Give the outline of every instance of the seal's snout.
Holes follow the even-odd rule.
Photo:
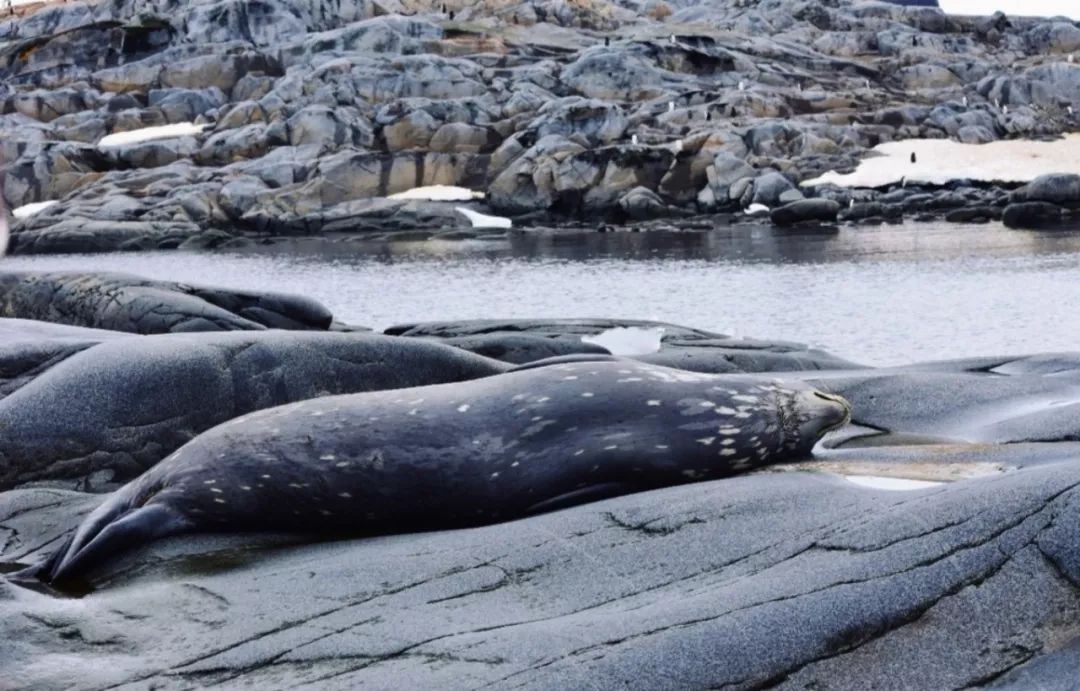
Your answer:
[[[805,442],[814,443],[828,432],[839,428],[847,424],[851,418],[851,406],[844,398],[814,390],[802,392],[799,408],[804,421],[800,426],[800,439]]]

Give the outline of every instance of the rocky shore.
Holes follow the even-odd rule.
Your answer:
[[[156,540],[114,555],[77,582],[57,586],[0,576],[0,652],[6,678],[39,689],[228,686],[347,688],[407,686],[565,688],[1069,688],[1080,656],[1080,445],[1080,356],[1069,354],[977,358],[872,369],[799,344],[738,339],[685,326],[613,319],[497,320],[400,324],[378,335],[341,323],[311,299],[158,282],[121,274],[3,274],[0,291],[0,571],[10,573],[48,558],[111,492],[222,421],[242,429],[283,404],[383,390],[410,400],[422,385],[484,381],[497,388],[512,368],[554,355],[603,358],[605,333],[665,329],[655,346],[623,357],[617,366],[676,367],[677,379],[719,372],[730,387],[750,376],[806,384],[850,402],[851,423],[825,437],[810,460],[775,464],[727,478],[654,489],[481,527],[369,537],[253,532],[235,527]],[[258,437],[283,446],[265,462],[285,464],[288,441],[269,428]],[[218,459],[219,478],[243,466],[243,458]],[[575,431],[547,437],[545,449],[570,444]],[[407,423],[405,416],[379,423],[388,430]],[[500,422],[483,422],[495,444]],[[612,397],[604,408],[617,414],[624,403]]]
[[[11,250],[21,253],[227,247],[280,236],[416,230],[482,233],[458,208],[511,219],[517,227],[628,224],[699,217],[697,225],[745,220],[777,223],[881,223],[906,218],[968,222],[1001,219],[1017,227],[1033,227],[1070,220],[1080,204],[1078,177],[1021,187],[1022,180],[957,179],[944,185],[897,184],[861,189],[801,184],[830,171],[850,172],[879,144],[918,137],[977,144],[1006,139],[1047,139],[1078,129],[1080,27],[1060,19],[946,16],[938,8],[879,2],[764,0],[700,4],[684,1],[431,2],[424,0],[262,0],[258,3],[183,0],[47,3],[0,22],[0,155],[6,174],[2,197],[16,213]],[[395,194],[436,184],[481,192],[482,199],[450,202],[392,198]]]

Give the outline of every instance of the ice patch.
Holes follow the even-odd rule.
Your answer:
[[[1080,134],[1071,134],[1054,141],[1007,140],[981,144],[965,144],[949,140],[931,139],[913,139],[884,143],[873,148],[874,155],[864,159],[853,173],[843,174],[830,171],[819,177],[801,182],[802,186],[813,186],[831,183],[843,187],[882,187],[899,183],[903,177],[907,183],[942,185],[958,179],[992,182],[1026,183],[1041,175],[1052,173],[1067,173],[1080,174]],[[914,153],[918,162],[912,163],[910,157]]]
[[[464,215],[471,223],[473,228],[512,228],[512,223],[511,219],[503,217],[493,216],[482,214],[463,207],[457,206],[455,210]]]
[[[389,195],[387,199],[400,200],[454,201],[470,201],[484,198],[484,192],[476,191],[462,187],[442,185],[432,185],[420,187]]]
[[[971,15],[990,16],[995,12],[1001,10],[1013,15],[1044,17],[1063,16],[1075,19],[1080,19],[1080,12],[1071,0],[1026,0],[1022,3],[1016,3],[1011,8],[1009,3],[1002,0],[939,0],[939,6],[944,13],[955,15]]]
[[[944,484],[939,482],[879,476],[859,475],[844,475],[845,479],[854,484],[875,489],[895,491],[909,491],[923,489]]]
[[[199,125],[189,122],[161,126],[144,128],[125,132],[111,134],[104,137],[98,142],[98,147],[109,147],[126,145],[150,140],[191,136],[200,133],[209,126],[205,124]]]
[[[58,200],[47,201],[32,203],[17,207],[11,211],[13,217],[17,219],[21,219],[29,217],[57,204]]]
[[[665,329],[661,327],[616,327],[591,336],[581,336],[581,342],[602,346],[612,354],[631,356],[658,352],[661,348],[661,342]]]

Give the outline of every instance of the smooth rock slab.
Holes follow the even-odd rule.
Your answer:
[[[975,443],[1055,442],[1080,440],[1080,354],[1066,353],[1016,357],[982,358],[919,364],[905,367],[800,375],[815,387],[845,397],[853,407],[852,422],[873,435],[861,438],[859,444],[900,443],[896,438]]]
[[[532,320],[482,320],[401,324],[384,329],[386,334],[442,339],[446,342],[473,350],[476,344],[484,344],[483,354],[516,363],[527,362],[550,356],[555,348],[560,354],[596,352],[595,347],[581,342],[581,336],[594,336],[610,329],[633,327],[664,330],[660,351],[633,358],[654,364],[707,373],[724,373],[837,369],[855,369],[859,365],[799,343],[762,341],[735,338],[695,328],[655,321],[610,319],[536,319]],[[508,355],[495,355],[501,347]],[[525,348],[530,341],[536,345]]]
[[[213,685],[306,688],[631,688],[955,688],[980,685],[1053,655],[1080,633],[1080,554],[1074,538],[1080,528],[1080,461],[1074,448],[1055,461],[1024,467],[1025,448],[1012,448],[1015,471],[908,493],[865,489],[834,476],[803,472],[768,473],[643,493],[480,529],[290,546],[273,537],[212,537],[169,540],[132,552],[96,577],[97,591],[76,601],[0,584],[0,638],[6,673],[37,689]],[[13,548],[0,541],[0,559],[27,562],[49,551],[26,549],[56,537],[59,521],[72,527],[88,507],[80,495],[0,494],[0,531],[20,531]]]
[[[20,386],[0,402],[0,489],[32,481],[57,481],[92,489],[134,477],[204,430],[251,411],[321,396],[461,381],[503,372],[504,364],[437,343],[362,334],[265,331],[236,333],[176,334],[125,338],[104,342],[67,357],[34,377],[24,376]]]
[[[49,368],[70,356],[105,340],[132,337],[124,333],[20,319],[0,318],[0,400],[38,376]]]
[[[0,317],[32,319],[81,326],[144,334],[177,332],[279,329],[324,330],[331,326],[332,316],[326,308],[310,298],[282,293],[254,293],[152,280],[121,273],[12,273],[0,273]]]

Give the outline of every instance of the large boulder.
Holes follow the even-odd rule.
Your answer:
[[[1034,201],[1032,202],[1014,202],[1005,207],[1002,214],[1002,221],[1006,227],[1021,229],[1032,229],[1059,226],[1064,218],[1065,211],[1062,207],[1048,202]]]
[[[106,340],[132,337],[125,333],[13,318],[0,318],[0,399],[4,398],[64,359]]]
[[[255,293],[150,280],[127,274],[39,273],[12,273],[0,273],[0,316],[39,320],[142,334],[201,331],[284,329],[306,329],[325,330],[332,324],[332,314],[318,302],[302,296],[274,293]]]
[[[773,224],[780,226],[784,226],[810,222],[815,223],[834,223],[841,208],[838,202],[828,199],[802,199],[774,209],[770,212],[770,218]]]
[[[1045,202],[1065,206],[1080,206],[1080,175],[1072,174],[1059,174],[1055,173],[1039,176],[1029,183],[1014,191],[1010,196],[1010,200],[1014,202]]]
[[[252,411],[316,397],[460,381],[494,374],[506,369],[501,363],[437,343],[362,334],[269,331],[253,333],[172,334],[111,339],[86,347],[95,336],[38,343],[52,357],[37,359],[35,377],[23,376],[19,386],[0,401],[4,433],[0,437],[0,489],[32,481],[66,481],[87,488],[130,479],[206,429]],[[6,363],[0,348],[0,368]]]

